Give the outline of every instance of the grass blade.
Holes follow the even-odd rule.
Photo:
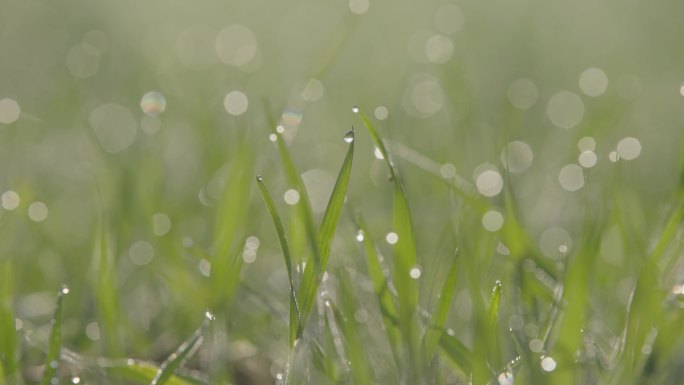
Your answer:
[[[309,263],[306,265],[299,290],[299,302],[302,313],[301,321],[305,322],[311,310],[319,283],[328,261],[335,232],[344,202],[347,187],[350,177],[354,151],[354,147],[353,130],[344,137],[349,144],[348,150],[342,165],[325,211],[317,237],[317,242],[319,246],[320,258],[320,265]]]
[[[344,271],[340,271],[340,298],[341,309],[337,309],[332,303],[331,307],[342,329],[346,345],[346,356],[350,363],[352,368],[351,373],[354,384],[374,384],[372,372],[369,366],[369,360],[360,340],[360,333],[353,315],[358,308],[358,304],[354,302],[354,295],[348,275]]]
[[[317,243],[316,232],[316,226],[315,224],[309,196],[300,174],[295,165],[287,145],[281,134],[276,130],[276,122],[272,117],[267,103],[265,103],[265,109],[269,118],[269,122],[272,133],[275,137],[284,171],[287,182],[299,192],[300,200],[296,206],[298,215],[297,217],[301,222],[305,230],[307,240],[311,248],[315,262],[318,263],[320,259],[319,254],[319,247]]]
[[[65,285],[59,290],[52,322],[52,327],[48,344],[48,351],[45,363],[45,369],[40,384],[43,385],[48,385],[52,383],[52,380],[56,373],[59,363],[61,350],[62,336],[62,308],[64,296],[69,293],[69,289]]]
[[[418,289],[416,281],[410,277],[410,272],[416,265],[417,258],[413,233],[411,215],[405,188],[400,178],[398,170],[377,131],[364,112],[355,108],[369,132],[376,146],[384,158],[389,170],[394,185],[393,204],[393,227],[398,236],[398,240],[394,247],[394,278],[397,290],[399,305],[399,319],[401,332],[405,337],[408,350],[413,366],[410,374],[416,379],[421,377],[422,365],[419,358],[419,348],[420,332],[415,318],[418,299]]]
[[[257,176],[257,183],[276,229],[281,248],[285,261],[290,287],[290,347],[293,347],[296,339],[300,337],[302,332],[301,325],[301,316],[297,300],[297,296],[293,279],[292,264],[289,248],[282,223],[272,198],[265,185],[261,176]]]
[[[457,264],[458,257],[456,255],[453,260],[440,294],[439,299],[432,316],[432,323],[425,336],[425,358],[429,361],[431,361],[444,331],[444,326],[455,294],[458,271]]]
[[[246,221],[248,204],[252,186],[251,182],[253,157],[249,146],[241,146],[241,149],[230,166],[222,195],[218,207],[215,225],[212,253],[213,257],[211,278],[212,288],[211,306],[217,308],[222,306],[233,297],[240,281],[240,275],[243,260],[240,253],[243,225]]]
[[[122,351],[117,333],[117,328],[119,324],[119,315],[118,296],[116,290],[116,278],[114,268],[114,264],[115,254],[113,248],[113,243],[106,225],[106,220],[102,218],[94,244],[93,260],[96,278],[95,284],[94,282],[96,302],[98,309],[102,334],[108,355],[114,357],[121,356]]]
[[[202,343],[204,334],[209,324],[213,320],[213,316],[207,311],[206,316],[201,325],[190,338],[180,345],[178,349],[165,360],[159,368],[154,378],[151,383],[151,385],[163,385],[167,383],[179,367],[188,359],[192,356]]]
[[[13,307],[13,272],[12,265],[9,261],[5,261],[1,265],[0,271],[3,273],[0,282],[0,384],[4,383],[5,379],[11,380],[15,374],[17,362],[17,337],[15,329],[15,321]]]
[[[110,372],[116,373],[117,376],[128,381],[140,384],[149,384],[156,376],[160,369],[157,365],[149,362],[136,360],[121,360],[114,362],[108,362],[101,366],[106,368]],[[178,373],[182,371],[177,369],[175,374],[171,375],[165,384],[170,385],[208,385],[207,381],[194,377],[189,373]]]

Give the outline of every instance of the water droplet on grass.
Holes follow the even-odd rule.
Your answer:
[[[59,294],[62,295],[64,295],[69,294],[70,290],[67,285],[63,285],[60,290]]]
[[[359,243],[360,242],[364,241],[365,237],[364,231],[362,230],[358,230],[356,237],[356,239]]]
[[[354,140],[354,129],[350,130],[344,135],[344,141],[348,143],[352,143]]]
[[[411,278],[416,279],[420,278],[422,272],[420,268],[416,266],[417,267],[413,267],[410,271],[409,274]]]
[[[556,362],[552,357],[548,356],[542,356],[541,361],[541,366],[543,370],[547,372],[551,372],[555,370],[556,368]]]
[[[360,110],[358,106],[356,105],[355,104],[352,108],[352,112],[355,114],[358,114]]]
[[[393,232],[389,232],[386,236],[386,240],[389,244],[393,245],[397,243],[399,238],[397,233]]]
[[[263,181],[263,177],[261,175],[257,175],[256,178],[257,181]]]
[[[512,372],[508,371],[503,371],[505,372],[500,373],[497,379],[500,385],[513,385],[514,383],[514,377]]]
[[[215,320],[215,315],[211,312],[208,310],[205,311],[205,316],[207,320],[211,321]]]

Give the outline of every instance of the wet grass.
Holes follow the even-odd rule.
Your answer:
[[[62,66],[48,66],[53,50],[41,49],[46,67],[16,64],[34,58],[20,47],[40,47],[38,38],[15,23],[0,31],[0,68],[21,81],[0,79],[0,96],[19,100],[22,110],[18,121],[0,125],[0,193],[4,193],[0,210],[0,385],[71,384],[233,385],[292,384],[533,384],[680,385],[684,376],[684,196],[679,65],[679,23],[645,5],[616,25],[613,8],[595,12],[606,21],[593,27],[605,40],[604,27],[659,36],[659,46],[626,37],[610,41],[616,49],[602,62],[606,49],[575,28],[568,35],[587,42],[586,52],[560,37],[550,47],[545,33],[527,31],[530,25],[547,30],[592,22],[582,13],[540,1],[530,5],[462,3],[467,22],[462,33],[443,33],[444,4],[393,5],[403,12],[372,1],[369,14],[361,16],[331,4],[290,8],[268,3],[286,16],[282,29],[262,15],[263,3],[254,12],[221,4],[169,14],[182,8],[142,6],[140,14],[169,17],[151,22],[109,14],[124,6],[101,11],[101,31],[44,12],[43,4],[27,10],[17,2],[6,2],[30,21],[63,20],[50,28],[87,39],[86,50],[100,49],[98,75],[77,79]],[[243,67],[219,65],[210,40],[211,61],[186,66],[189,41],[199,61],[207,33],[211,39],[227,24],[214,6],[252,29],[259,44],[257,58]],[[94,109],[112,101],[133,118],[135,137],[122,151],[110,152],[89,118]],[[583,104],[579,124],[566,130],[553,122],[567,118],[548,101],[568,89]],[[600,65],[610,81],[602,96],[576,90],[582,69]],[[563,187],[562,168],[577,164],[589,141],[598,163],[583,167],[574,188]],[[510,87],[519,78],[529,78],[536,96],[524,109]],[[139,98],[153,88],[169,105],[152,113],[138,111]],[[240,91],[250,103],[241,114],[229,114],[223,98],[229,91]],[[431,60],[426,50],[448,40],[453,51],[448,61]],[[638,138],[640,155],[619,158],[624,137]],[[426,27],[432,45],[414,47]],[[93,15],[64,4],[64,15]],[[510,150],[513,141],[524,142],[530,154]],[[207,23],[207,30],[190,26],[190,16]],[[41,220],[41,201],[50,209]],[[486,170],[497,178],[480,181]],[[317,34],[303,28],[317,22]],[[1,12],[0,26],[10,13]]]

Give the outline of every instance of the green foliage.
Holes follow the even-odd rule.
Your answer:
[[[344,384],[492,385],[529,384],[681,385],[684,377],[684,157],[682,153],[682,49],[684,3],[503,1],[318,1],[186,2],[179,1],[59,2],[0,0],[0,385],[79,384],[235,385]],[[209,308],[217,319],[197,327],[197,316]],[[70,285],[68,300],[53,293],[63,282]]]

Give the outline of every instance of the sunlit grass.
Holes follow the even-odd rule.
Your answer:
[[[598,3],[438,1],[246,2],[184,2],[54,3],[0,0],[0,384],[282,384],[684,384],[684,247],[682,243],[684,206],[682,139],[681,5],[625,4],[614,0]]]

